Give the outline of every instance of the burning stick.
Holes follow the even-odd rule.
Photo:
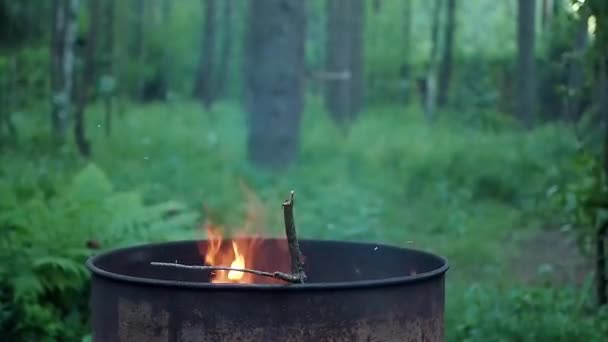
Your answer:
[[[283,273],[278,271],[274,272],[268,272],[251,269],[220,266],[192,265],[187,265],[175,263],[157,262],[150,262],[151,266],[158,266],[180,268],[187,269],[217,271],[232,271],[250,273],[262,276],[276,278],[287,282],[296,283],[304,283],[307,277],[304,271],[303,264],[303,257],[300,250],[296,232],[295,223],[293,214],[294,200],[294,191],[291,191],[289,199],[282,203],[284,214],[285,228],[291,261],[291,268],[292,274]]]

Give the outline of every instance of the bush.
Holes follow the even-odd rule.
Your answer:
[[[0,181],[0,260],[4,260],[0,267],[0,327],[5,341],[77,341],[88,332],[86,324],[88,317],[88,272],[84,265],[85,260],[100,249],[174,237],[185,232],[184,227],[191,227],[195,216],[178,203],[168,202],[151,205],[144,204],[139,192],[116,192],[103,172],[92,163],[78,173],[66,187],[54,183],[54,189],[44,193],[34,180],[28,184]]]
[[[517,288],[506,290],[473,285],[464,295],[464,313],[451,338],[456,341],[600,341],[604,341],[608,333],[608,312],[605,308],[597,313],[589,305],[588,289],[579,291],[572,289],[534,288]]]

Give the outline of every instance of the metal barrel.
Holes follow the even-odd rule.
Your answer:
[[[187,241],[145,245],[106,252],[90,259],[87,264],[93,275],[91,299],[93,341],[158,342],[222,341],[442,341],[444,334],[444,280],[448,265],[446,260],[436,255],[421,251],[377,244],[331,241],[301,240],[300,244],[305,255],[308,280],[307,284],[209,284],[209,272],[149,266],[151,261],[190,263],[201,263],[197,250],[197,241]],[[272,257],[272,249],[261,246],[260,250]],[[269,247],[273,239],[264,241]]]

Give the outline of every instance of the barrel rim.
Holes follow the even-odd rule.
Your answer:
[[[144,247],[164,246],[194,242],[198,240],[185,240],[143,244],[109,250],[91,257],[86,262],[86,266],[94,275],[113,280],[127,283],[150,286],[173,287],[192,289],[219,290],[265,290],[280,291],[285,290],[292,291],[315,290],[370,288],[419,282],[442,277],[450,267],[446,258],[442,256],[426,251],[413,248],[408,248],[387,244],[382,244],[366,242],[331,240],[309,239],[300,239],[300,241],[310,243],[347,243],[361,246],[394,248],[417,253],[433,258],[441,262],[442,266],[431,271],[410,275],[380,279],[336,282],[293,284],[235,284],[213,283],[190,282],[137,277],[107,271],[96,266],[95,262],[102,258],[115,253],[124,252]]]

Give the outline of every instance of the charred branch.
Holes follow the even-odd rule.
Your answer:
[[[188,269],[208,271],[234,271],[238,272],[251,273],[256,275],[274,278],[293,283],[300,283],[301,279],[294,275],[276,271],[274,272],[268,272],[251,269],[243,268],[237,268],[220,266],[192,265],[186,265],[177,263],[155,262],[151,262],[150,265],[155,266],[171,267],[184,269]]]

